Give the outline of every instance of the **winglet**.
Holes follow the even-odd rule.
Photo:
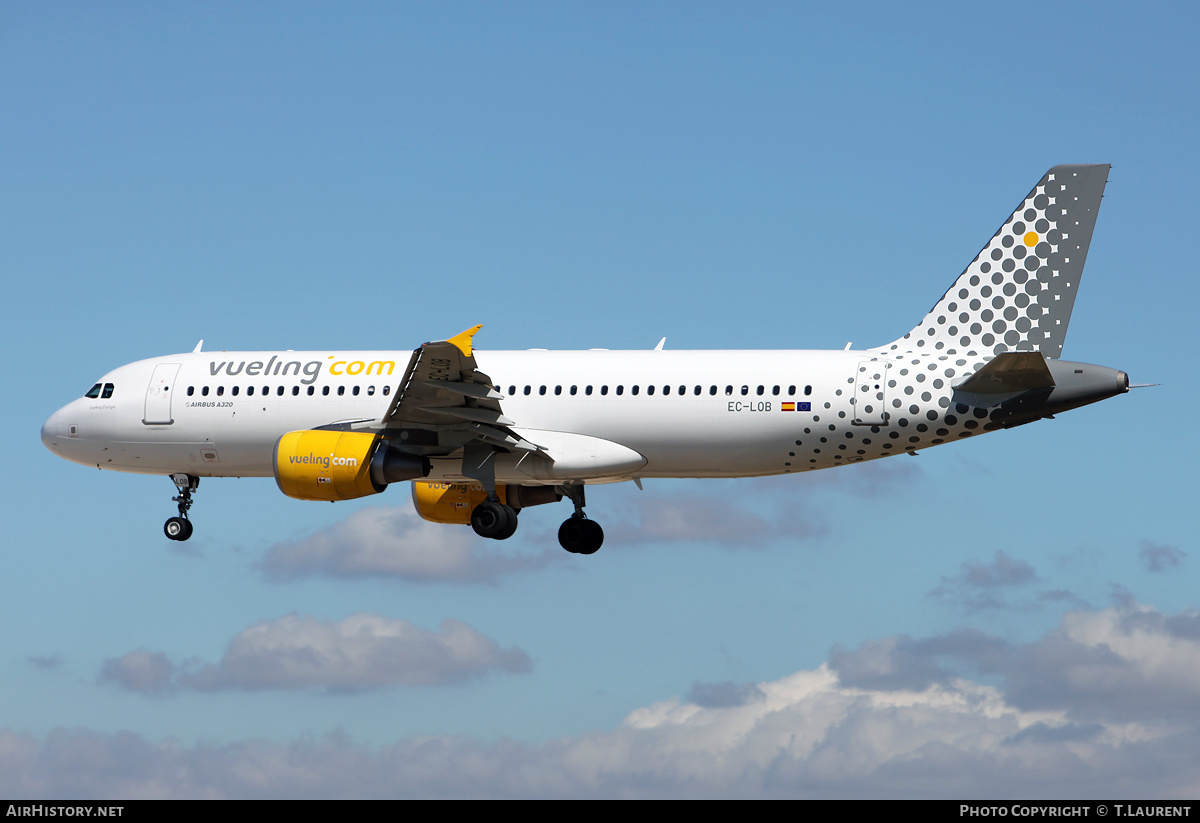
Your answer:
[[[473,327],[451,338],[447,341],[455,346],[462,352],[464,356],[471,357],[473,352],[472,343],[472,337],[482,328],[482,324]]]

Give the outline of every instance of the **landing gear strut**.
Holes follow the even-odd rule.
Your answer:
[[[187,517],[187,513],[192,504],[192,492],[198,488],[199,478],[195,476],[184,474],[174,474],[170,476],[179,491],[179,495],[171,499],[178,504],[179,516],[169,518],[164,525],[164,532],[169,539],[177,541],[186,541],[193,534],[193,526]]]
[[[601,547],[604,537],[603,531],[598,523],[587,518],[583,510],[585,503],[584,485],[563,485],[562,490],[574,502],[575,510],[573,515],[561,524],[558,534],[559,543],[567,552],[589,555],[594,553]]]
[[[518,523],[518,516],[516,510],[500,502],[497,496],[492,495],[474,508],[471,515],[471,525],[475,532],[482,537],[500,540],[508,539],[515,533]]]
[[[488,493],[488,497],[471,511],[471,525],[475,532],[482,537],[500,540],[508,539],[515,533],[518,523],[516,509],[501,502],[496,492],[495,470],[494,466],[495,448],[482,443],[469,443],[464,447],[463,460],[463,475],[481,483]]]

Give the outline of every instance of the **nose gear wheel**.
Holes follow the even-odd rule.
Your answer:
[[[193,525],[188,518],[188,511],[193,503],[192,494],[198,487],[199,477],[181,473],[170,475],[180,494],[171,499],[178,504],[178,516],[169,518],[164,525],[164,533],[169,539],[177,541],[185,541],[190,538],[193,532]]]
[[[593,554],[601,547],[604,537],[603,531],[598,523],[587,518],[584,512],[585,500],[585,487],[581,484],[570,484],[561,487],[563,493],[571,499],[575,508],[574,514],[561,524],[558,534],[560,545],[568,552],[587,555]]]

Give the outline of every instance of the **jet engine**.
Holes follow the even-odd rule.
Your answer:
[[[414,507],[422,518],[433,522],[451,524],[470,524],[472,510],[487,498],[487,493],[480,484],[471,482],[415,481],[411,484]],[[524,507],[560,501],[563,496],[552,486],[543,486],[512,484],[497,484],[497,495],[502,502],[518,511]]]
[[[280,490],[290,497],[303,500],[320,501],[349,500],[382,492],[389,483],[427,476],[430,470],[428,458],[396,451],[372,433],[313,430],[301,430],[283,435],[276,443],[273,464],[274,474]]]

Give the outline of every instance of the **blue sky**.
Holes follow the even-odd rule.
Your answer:
[[[63,4],[0,7],[0,247],[10,399],[2,408],[15,470],[0,476],[7,523],[0,648],[0,792],[8,796],[1109,796],[1195,796],[1200,691],[1193,466],[1200,450],[1187,414],[1200,398],[1187,375],[1197,297],[1188,240],[1197,222],[1195,7],[1185,4],[850,5],[752,4]],[[335,507],[288,500],[265,480],[204,480],[196,499],[196,537],[176,546],[161,536],[174,488],[167,479],[91,471],[52,457],[36,436],[43,420],[114,366],[193,349],[408,349],[483,322],[479,348],[651,348],[665,334],[669,348],[835,348],[884,344],[913,327],[1046,169],[1084,161],[1114,164],[1063,357],[1125,369],[1134,381],[1163,384],[1013,431],[854,468],[781,479],[647,482],[594,489],[588,505],[609,536],[595,557],[566,556],[553,538],[565,505],[527,510],[517,537],[502,545],[416,519],[405,488]],[[264,676],[272,648],[322,650],[342,663]]]

